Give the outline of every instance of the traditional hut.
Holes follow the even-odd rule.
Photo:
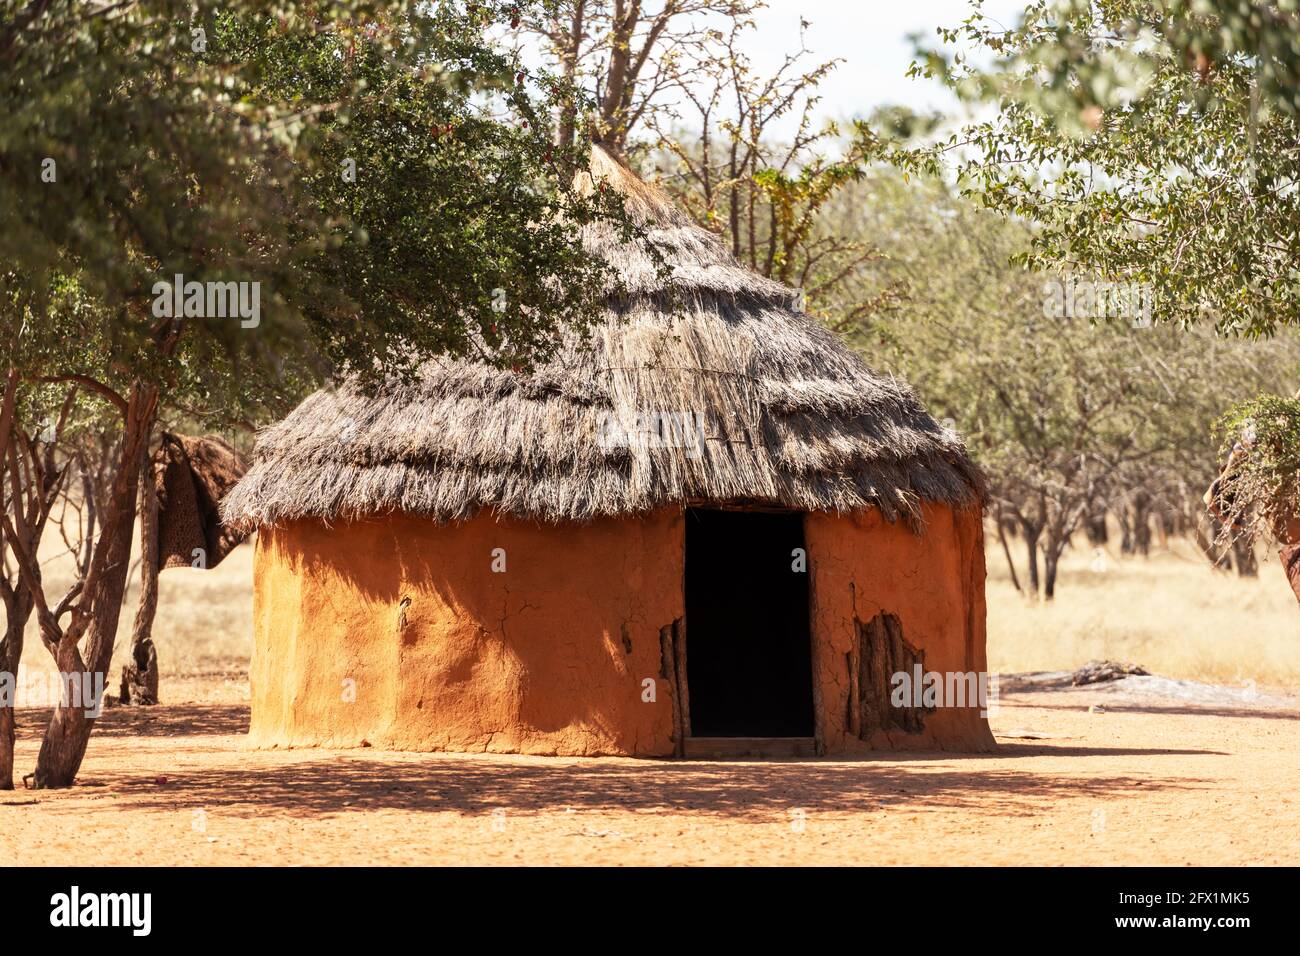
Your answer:
[[[809,754],[888,748],[989,749],[994,744],[974,688],[986,665],[981,479],[957,436],[936,423],[902,382],[875,374],[832,334],[798,309],[793,291],[743,268],[715,236],[697,226],[662,193],[597,148],[590,175],[617,189],[667,257],[668,280],[649,253],[596,226],[584,241],[619,270],[624,285],[595,329],[569,339],[554,359],[526,374],[455,359],[431,363],[419,382],[368,395],[346,385],[318,392],[260,437],[253,466],[223,505],[228,523],[257,530],[251,734],[254,743],[579,755],[699,755],[734,752]]]

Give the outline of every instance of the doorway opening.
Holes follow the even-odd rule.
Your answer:
[[[814,731],[809,593],[806,555],[802,514],[688,509],[686,513],[685,558],[685,599],[687,646],[687,675],[691,737],[812,737]]]

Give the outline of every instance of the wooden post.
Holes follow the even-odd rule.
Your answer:
[[[808,602],[810,654],[810,664],[812,683],[814,753],[818,756],[822,756],[826,753],[827,741],[827,729],[824,725],[823,712],[822,672],[822,655],[819,648],[814,581],[811,558],[804,573],[808,576]]]
[[[861,622],[854,616],[850,650],[846,656],[849,673],[848,730],[854,738],[861,738],[862,725],[861,718],[860,671],[861,663]]]
[[[684,754],[685,739],[691,732],[687,661],[686,630],[684,619],[675,619],[672,626],[676,688],[679,703],[678,714],[679,747]]]
[[[680,619],[676,619],[672,624],[659,628],[661,663],[660,675],[669,685],[672,702],[672,716],[674,731],[674,755],[680,757],[685,755],[685,724],[683,712],[682,683],[679,678],[677,663],[676,637]]]

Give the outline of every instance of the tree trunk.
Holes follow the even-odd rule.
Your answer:
[[[995,523],[999,540],[1003,549],[1012,582],[1017,592],[1023,592],[1006,537],[1000,506],[995,513]]]
[[[2,582],[6,615],[5,637],[0,643],[0,674],[11,674],[15,694],[25,626],[31,611],[31,592],[20,583],[17,588],[12,588],[6,576]],[[13,790],[13,754],[15,741],[14,700],[0,701],[0,790]],[[3,397],[0,401],[0,456],[5,455],[8,449],[15,415],[16,399],[19,376],[17,370],[11,367],[7,372]],[[0,479],[4,478],[4,467],[0,464]],[[24,598],[28,601],[25,614],[23,610]],[[13,502],[16,510],[19,503]]]
[[[159,505],[153,471],[150,466],[149,445],[145,442],[140,487],[141,592],[134,620],[129,662],[123,668],[120,696],[122,704],[154,705],[158,703],[159,676],[156,649],[151,636],[158,600],[158,513]]]
[[[561,109],[557,133],[557,145],[564,150],[572,146],[576,132],[577,105],[573,98],[577,71],[578,59],[585,27],[585,0],[575,0],[569,27],[568,45],[561,54],[564,79],[569,86]]]
[[[1133,529],[1134,551],[1144,557],[1149,557],[1151,548],[1152,534],[1149,508],[1139,507],[1135,514]]]
[[[1258,563],[1252,541],[1244,537],[1234,539],[1232,548],[1234,564],[1239,577],[1246,577],[1253,578],[1258,576]]]
[[[1050,526],[1047,532],[1047,540],[1042,549],[1044,566],[1044,600],[1049,601],[1054,599],[1060,557],[1070,542],[1069,536],[1054,527]]]
[[[1055,586],[1057,574],[1058,562],[1058,558],[1049,552],[1044,553],[1044,600],[1049,601],[1054,599]]]
[[[600,132],[601,142],[607,149],[619,156],[623,154],[628,132],[626,125],[626,104],[630,95],[629,84],[632,60],[631,43],[639,15],[636,5],[632,11],[626,11],[622,0],[615,0],[611,23],[605,93],[601,105],[602,128]]]
[[[1038,556],[1038,544],[1041,533],[1040,529],[1026,526],[1024,530],[1028,562],[1028,584],[1030,592],[1037,595],[1040,589],[1040,582]]]
[[[1095,547],[1104,545],[1108,543],[1107,513],[1104,508],[1089,514],[1084,521],[1084,530],[1090,544]]]
[[[24,629],[32,611],[33,602],[30,593],[20,585],[13,594],[13,607],[8,609],[4,639],[0,643],[0,674],[10,675],[16,693],[18,672],[23,646]],[[0,700],[0,790],[13,790],[13,766],[16,729],[14,705],[16,700]]]
[[[0,704],[0,790],[13,790],[13,766],[16,735],[15,720],[15,712],[12,706],[5,704]]]
[[[32,776],[34,790],[72,786],[84,755],[94,721],[92,714],[84,705],[84,696],[67,694],[71,677],[75,677],[83,694],[85,688],[95,689],[96,685],[93,671],[85,666],[75,644],[67,642],[61,644],[56,655],[56,663],[64,690],[47,727],[38,756],[36,768]],[[100,670],[101,679],[106,675]]]
[[[1141,523],[1135,524],[1134,544],[1135,552],[1144,557],[1149,557],[1151,548],[1152,535],[1149,522],[1145,515]]]
[[[156,388],[134,387],[124,416],[123,441],[118,470],[114,478],[110,514],[104,525],[99,544],[104,549],[102,565],[84,610],[90,617],[86,633],[88,653],[83,663],[74,631],[58,642],[54,655],[61,675],[76,675],[84,687],[101,688],[106,685],[122,603],[125,593],[136,512],[136,498],[141,469],[141,452],[152,429],[157,399]],[[41,745],[33,778],[35,789],[69,787],[74,782],[98,713],[98,707],[87,708],[81,700],[59,700]],[[102,706],[102,693],[95,703]]]
[[[1230,562],[1224,550],[1218,546],[1217,542],[1222,531],[1222,524],[1211,516],[1208,520],[1210,527],[1210,532],[1208,536],[1199,522],[1193,526],[1193,537],[1197,545],[1215,570],[1228,571]]]
[[[1135,549],[1133,530],[1129,508],[1125,507],[1116,508],[1116,516],[1121,532],[1121,554],[1132,555]]]
[[[112,634],[116,631],[125,589],[135,509],[128,505],[116,527],[115,539],[110,545],[108,562],[97,586],[88,638],[91,652],[84,664],[75,644],[61,643],[56,659],[61,675],[78,675],[83,687],[101,688],[106,685],[113,648]],[[87,709],[81,700],[60,701],[55,709],[41,746],[34,775],[34,788],[40,789],[72,786],[74,782],[98,713]]]

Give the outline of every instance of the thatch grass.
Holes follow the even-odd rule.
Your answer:
[[[622,284],[601,321],[583,335],[566,333],[555,357],[531,371],[511,372],[468,360],[431,362],[416,384],[395,384],[372,395],[348,383],[316,393],[285,420],[261,434],[253,468],[225,501],[225,520],[245,529],[304,518],[335,520],[402,511],[450,521],[484,509],[548,522],[640,513],[671,504],[746,501],[812,511],[843,512],[877,505],[890,517],[918,515],[920,501],[971,503],[982,496],[981,478],[958,436],[939,426],[902,382],[875,374],[834,335],[794,307],[795,292],[741,267],[717,237],[696,225],[663,194],[598,149],[593,152],[592,181],[620,190],[634,219],[644,226],[664,259],[602,227],[587,227],[586,245],[617,268]],[[699,425],[665,440],[662,417]]]

